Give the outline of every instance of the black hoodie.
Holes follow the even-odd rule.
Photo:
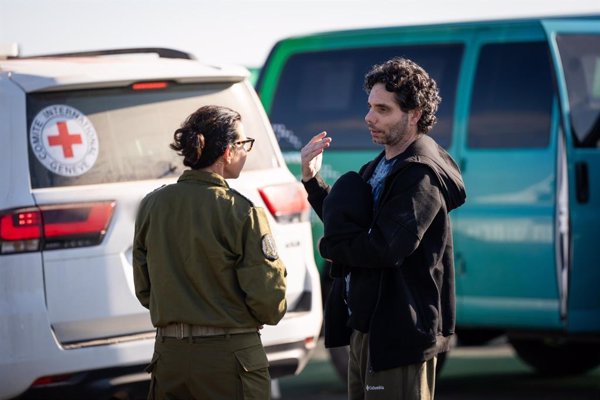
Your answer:
[[[448,153],[427,136],[421,136],[399,156],[391,172],[386,178],[380,199],[373,212],[365,198],[368,185],[356,182],[356,177],[343,176],[331,189],[318,177],[306,183],[310,203],[325,223],[325,235],[320,244],[321,255],[351,272],[350,291],[346,300],[353,314],[349,316],[343,300],[343,285],[336,282],[327,302],[325,311],[326,347],[348,345],[351,329],[369,333],[371,367],[376,371],[420,362],[448,349],[450,336],[454,333],[455,313],[455,294],[452,235],[448,212],[464,203],[466,195],[459,169]],[[384,153],[360,169],[360,175],[366,184]],[[370,217],[371,222],[368,226],[363,222]]]

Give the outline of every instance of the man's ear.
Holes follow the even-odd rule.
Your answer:
[[[233,157],[232,151],[231,148],[233,148],[229,145],[228,145],[225,150],[222,157],[225,163],[226,164],[230,164]]]
[[[417,124],[421,117],[422,113],[422,112],[420,109],[416,108],[414,109],[409,111],[409,120],[411,125],[417,125]]]

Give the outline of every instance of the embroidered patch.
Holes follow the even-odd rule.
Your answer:
[[[275,243],[271,234],[263,234],[261,245],[264,256],[269,260],[273,261],[279,258],[276,247]]]

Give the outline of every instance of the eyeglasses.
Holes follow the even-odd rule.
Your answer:
[[[255,141],[256,140],[252,138],[248,138],[245,140],[235,142],[231,143],[237,147],[242,147],[246,152],[250,152],[253,147],[253,145]]]

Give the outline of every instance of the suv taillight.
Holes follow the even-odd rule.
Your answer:
[[[8,254],[24,252],[93,246],[101,243],[111,219],[115,205],[114,201],[107,202],[50,205],[10,210],[0,213],[0,254]]]
[[[267,186],[259,189],[260,195],[269,211],[278,222],[287,223],[308,220],[310,206],[307,200],[307,196],[306,192],[301,184],[297,182]]]

